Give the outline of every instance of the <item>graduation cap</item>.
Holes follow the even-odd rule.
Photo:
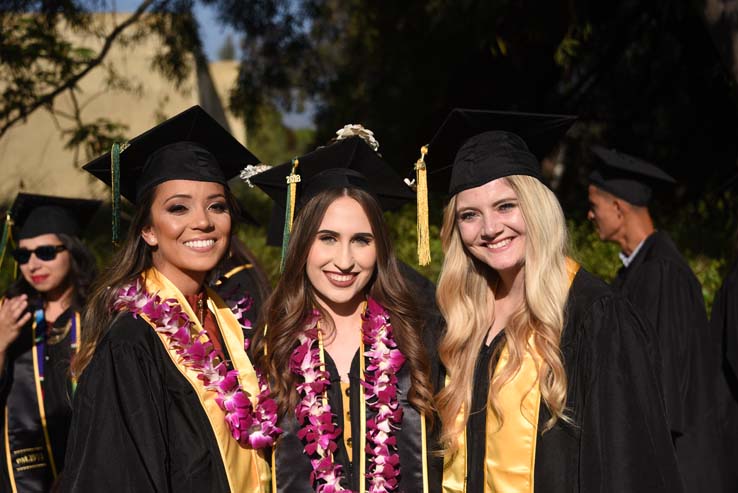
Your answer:
[[[609,149],[599,146],[593,146],[592,151],[598,158],[600,166],[591,173],[588,178],[590,183],[636,206],[647,206],[655,186],[666,183],[675,184],[675,179],[654,165],[638,158],[613,149]]]
[[[114,144],[111,151],[86,164],[83,168],[113,188],[114,241],[117,241],[118,196],[121,195],[136,204],[144,194],[163,182],[176,179],[215,182],[225,186],[244,166],[257,164],[259,160],[203,109],[196,105],[152,128],[123,145]]]
[[[383,210],[393,210],[414,199],[414,194],[404,183],[402,179],[370,146],[364,139],[358,136],[352,136],[337,141],[293,160],[250,177],[250,181],[263,190],[275,203],[270,221],[268,243],[279,244],[280,234],[284,253],[289,237],[293,215],[313,197],[326,190],[337,188],[352,187],[364,189],[375,196]]]
[[[430,262],[430,257],[427,220],[427,196],[428,188],[438,193],[456,194],[464,190],[477,187],[499,178],[514,175],[527,175],[542,180],[540,161],[549,154],[576,120],[576,116],[479,110],[457,108],[451,111],[428,145],[421,148],[421,156],[415,166],[418,197],[418,242],[419,264],[424,265]]]
[[[101,204],[100,200],[79,199],[22,193],[19,193],[6,214],[6,219],[0,244],[0,265],[1,265],[7,245],[16,241],[46,234],[63,234],[79,237],[82,231],[89,223]],[[17,229],[18,233],[14,235],[12,229]]]

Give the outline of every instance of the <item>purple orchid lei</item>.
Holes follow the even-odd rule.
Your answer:
[[[369,470],[366,475],[369,482],[369,493],[393,492],[398,487],[399,458],[394,430],[398,429],[402,419],[402,409],[399,405],[396,374],[401,368],[405,361],[392,336],[392,327],[387,313],[381,305],[369,297],[362,319],[362,343],[369,348],[365,353],[368,363],[365,370],[362,385],[365,389],[367,404],[373,415],[367,422],[367,451],[369,455]],[[310,480],[315,486],[316,493],[332,493],[345,490],[341,485],[342,467],[334,462],[333,455],[337,447],[336,441],[343,431],[336,424],[336,419],[325,397],[325,392],[330,384],[329,375],[321,361],[318,322],[321,314],[315,309],[307,320],[297,348],[293,351],[290,362],[290,371],[303,378],[297,389],[302,398],[295,409],[296,418],[301,427],[297,436],[305,442],[304,450],[311,458],[312,471]]]
[[[136,282],[120,288],[113,306],[115,311],[130,311],[134,316],[145,315],[156,331],[167,336],[170,349],[174,351],[184,365],[197,373],[197,378],[202,381],[206,389],[217,393],[216,402],[225,414],[225,421],[232,435],[241,446],[259,449],[271,446],[282,431],[277,425],[277,405],[271,397],[267,380],[259,369],[255,369],[259,387],[256,408],[252,405],[249,394],[240,386],[237,369],[228,371],[226,361],[220,361],[204,330],[194,334],[194,324],[175,299],[162,300],[157,294],[148,294],[139,278]],[[244,314],[250,307],[251,299],[245,298],[228,302],[242,328],[250,328],[251,324]],[[248,350],[249,340],[245,339],[244,349]]]

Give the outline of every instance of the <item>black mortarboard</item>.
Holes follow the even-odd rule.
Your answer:
[[[599,159],[599,165],[589,176],[590,183],[636,206],[645,206],[649,203],[654,187],[659,183],[677,183],[672,177],[654,165],[635,157],[613,149],[609,149],[599,146],[593,146],[592,151]]]
[[[398,208],[414,199],[414,194],[405,184],[400,176],[360,137],[354,136],[331,143],[296,159],[298,164],[295,172],[300,178],[299,184],[296,188],[295,213],[311,198],[323,191],[334,188],[353,187],[364,189],[376,197],[383,210],[390,210]],[[275,167],[251,177],[250,181],[261,188],[275,203],[270,219],[268,243],[273,245],[283,243],[286,206],[289,192],[287,179],[291,174],[295,160]]]
[[[497,178],[519,174],[533,176],[541,180],[540,161],[554,148],[577,118],[573,116],[463,109],[456,109],[451,111],[429,144],[425,159],[428,170],[429,187],[433,190],[454,195],[460,191],[482,185]]]
[[[134,203],[138,202],[145,192],[164,182],[175,179],[214,182],[224,185],[246,166],[258,163],[258,159],[215,120],[200,107],[196,105],[165,121],[122,145],[114,144],[111,151],[86,164],[83,168],[113,188],[113,243],[118,241],[119,195]]]
[[[80,236],[83,229],[89,222],[102,203],[98,200],[77,199],[21,193],[17,197],[10,209],[10,216],[18,232],[15,236],[17,240],[30,238],[45,234],[64,234],[72,236]]]
[[[216,182],[224,185],[247,165],[257,164],[259,160],[214,119],[199,106],[193,106],[136,137],[120,148],[120,194],[135,204],[145,192],[166,181],[177,179]],[[111,161],[113,157],[109,152],[87,164],[83,168],[107,184],[112,185]]]
[[[477,187],[499,178],[514,175],[527,175],[542,180],[540,161],[547,156],[576,120],[575,116],[495,111],[456,108],[451,111],[428,145],[421,148],[421,157],[415,166],[418,191],[419,240],[418,251],[420,264],[425,265],[430,262],[430,256],[427,221],[425,217],[427,208],[427,189],[443,194],[454,195],[464,190]]]
[[[360,137],[355,136],[335,142],[297,158],[299,163],[296,172],[301,177],[297,192],[296,204],[298,209],[314,196],[327,189],[349,186],[362,188],[372,193],[385,211],[395,209],[414,199],[414,194],[403,182],[401,177]],[[292,169],[292,162],[287,162],[251,177],[251,181],[269,195],[276,204],[285,205],[288,189],[286,180]]]
[[[14,202],[8,210],[0,239],[0,267],[2,265],[8,245],[12,245],[14,241],[31,238],[45,234],[64,234],[72,236],[80,236],[81,232],[87,225],[101,204],[99,200],[76,199],[23,193],[19,193]],[[14,228],[18,228],[18,234],[13,233]]]

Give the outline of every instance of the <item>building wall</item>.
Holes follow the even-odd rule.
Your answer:
[[[245,136],[244,125],[224,111],[222,102],[235,81],[237,69],[215,69],[217,80],[212,80],[209,68],[200,56],[180,90],[150,66],[156,47],[157,39],[148,38],[129,46],[113,45],[106,60],[138,90],[133,92],[107,88],[105,82],[107,75],[105,68],[97,67],[80,81],[81,94],[77,97],[81,105],[83,121],[91,121],[103,117],[129,126],[124,132],[127,137],[134,137],[166,118],[174,115],[195,104],[200,104],[227,128],[235,128],[234,136],[243,143]],[[19,191],[63,196],[109,198],[109,189],[80,169],[87,161],[84,150],[75,151],[64,149],[64,139],[57,125],[69,128],[69,124],[60,118],[58,124],[48,111],[41,109],[33,113],[26,121],[11,128],[0,140],[0,204],[10,204]],[[127,14],[96,14],[93,21],[110,26]],[[64,112],[71,112],[72,104],[69,95],[65,94],[55,100],[55,107]],[[92,40],[70,37],[77,42],[81,42],[95,49],[100,49]]]

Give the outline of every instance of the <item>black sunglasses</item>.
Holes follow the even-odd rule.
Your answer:
[[[44,246],[39,246],[35,249],[31,250],[24,248],[17,248],[12,251],[12,255],[19,265],[25,264],[29,261],[32,254],[35,254],[38,259],[44,261],[51,261],[56,257],[57,253],[66,250],[66,246],[62,245],[42,245]]]

